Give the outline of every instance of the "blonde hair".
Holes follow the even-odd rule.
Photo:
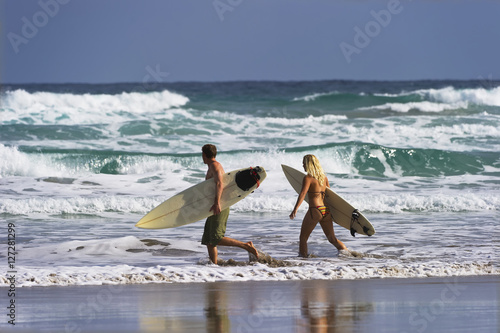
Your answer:
[[[319,162],[319,161],[315,155],[313,155],[309,154],[304,156],[303,160],[305,171],[311,176],[317,180],[321,186],[324,184],[325,178],[325,173]]]

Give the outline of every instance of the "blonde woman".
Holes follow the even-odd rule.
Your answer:
[[[333,219],[328,207],[325,206],[324,200],[326,187],[330,187],[328,180],[316,156],[312,155],[306,155],[303,159],[303,166],[307,174],[303,179],[302,188],[294,208],[290,215],[290,219],[294,219],[301,204],[307,195],[309,199],[309,209],[303,219],[300,236],[299,251],[299,255],[306,258],[308,255],[307,242],[310,235],[317,224],[319,222],[329,242],[339,250],[347,249],[345,245],[339,240],[335,236],[333,228]]]

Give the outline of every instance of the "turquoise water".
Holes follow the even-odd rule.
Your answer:
[[[213,279],[212,273],[220,279],[246,279],[407,277],[498,273],[497,264],[500,194],[500,82],[456,81],[380,82],[338,81],[310,82],[248,82],[159,84],[147,91],[139,84],[79,85],[14,85],[2,87],[0,113],[0,220],[17,225],[19,280],[21,284],[79,284],[118,280],[146,282],[150,269],[167,279],[189,282]],[[253,240],[257,247],[274,257],[292,263],[292,269],[254,266],[215,268],[207,264],[206,249],[200,245],[203,221],[175,229],[147,231],[135,228],[134,224],[147,212],[172,195],[203,180],[206,168],[201,159],[201,146],[206,143],[216,143],[225,171],[259,165],[268,170],[268,178],[254,194],[233,207],[228,228],[229,237]],[[298,220],[290,221],[288,217],[297,197],[281,172],[281,163],[300,169],[302,156],[309,153],[318,155],[334,189],[368,217],[378,232],[372,237],[352,238],[347,230],[336,228],[336,233],[356,255],[337,254],[318,229],[311,237],[309,249],[319,258],[304,261],[296,258],[302,208]],[[226,248],[220,256],[226,259],[246,260],[246,253]],[[184,278],[173,277],[179,271],[183,271]]]

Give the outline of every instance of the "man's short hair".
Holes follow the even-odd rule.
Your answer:
[[[215,158],[217,154],[217,149],[215,145],[209,144],[207,144],[202,147],[202,151],[208,159],[209,158]]]

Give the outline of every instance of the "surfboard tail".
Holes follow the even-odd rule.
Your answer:
[[[235,177],[235,181],[237,185],[242,191],[248,191],[257,184],[257,189],[260,185],[261,178],[260,174],[264,171],[260,166],[256,166],[255,168],[251,167],[247,169],[237,172]]]

